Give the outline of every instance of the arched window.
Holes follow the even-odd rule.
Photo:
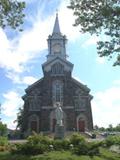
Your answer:
[[[57,63],[53,65],[51,70],[53,75],[54,74],[57,75],[55,74],[60,74],[60,75],[64,73],[64,66],[62,65],[63,64]]]
[[[34,114],[30,116],[29,119],[29,127],[30,131],[35,131],[37,134],[39,131],[39,117],[36,115]]]
[[[52,85],[53,88],[52,90],[53,94],[52,92],[53,102],[63,102],[63,83],[61,81],[57,80],[53,82],[53,87]]]

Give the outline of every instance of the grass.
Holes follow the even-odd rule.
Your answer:
[[[30,157],[23,155],[13,155],[8,152],[0,152],[0,160],[30,160]]]
[[[47,153],[41,155],[33,156],[17,155],[13,155],[8,152],[0,152],[0,160],[120,160],[120,154],[114,153],[110,151],[107,149],[101,148],[100,151],[100,156],[92,156],[94,157],[86,156],[79,156],[75,155],[68,151],[55,151]]]

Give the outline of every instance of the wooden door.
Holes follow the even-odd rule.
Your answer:
[[[80,132],[84,132],[85,130],[85,121],[83,120],[79,120],[78,124],[79,122],[78,127],[79,125],[79,130]]]
[[[31,121],[31,131],[35,131],[37,134],[37,121]]]

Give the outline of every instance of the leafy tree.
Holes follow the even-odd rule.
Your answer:
[[[98,42],[97,45],[98,53],[100,57],[108,56],[110,58],[108,59],[115,58],[115,62],[114,62],[113,66],[120,65],[120,0],[70,0],[70,5],[67,7],[73,10],[73,13],[76,17],[74,26],[79,26],[80,24],[80,31],[83,33],[89,32],[91,35],[96,34],[97,36],[101,35],[105,35],[107,40],[104,41],[104,40]]]
[[[119,131],[120,133],[120,124],[119,124],[115,127],[115,131]]]
[[[0,124],[0,136],[6,136],[7,132],[7,125],[2,123],[1,121]]]
[[[112,124],[109,124],[108,128],[106,129],[111,132],[112,131],[115,129],[113,128]]]
[[[19,28],[20,32],[21,31],[21,27],[20,29],[21,24],[23,24],[23,19],[25,15],[24,15],[23,11],[25,7],[25,2],[19,2],[16,0],[0,0],[0,25],[3,29],[4,28],[7,26],[11,27],[13,29]]]
[[[17,125],[17,129],[18,127],[21,131],[22,128],[23,122],[24,111],[23,108],[19,108],[19,112],[17,114],[17,121],[16,119]]]

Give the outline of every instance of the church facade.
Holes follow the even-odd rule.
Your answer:
[[[39,80],[30,86],[25,90],[26,94],[22,97],[24,101],[23,115],[22,132],[25,133],[31,133],[32,130],[38,133],[43,132],[54,132],[56,123],[55,114],[55,109],[54,105],[56,102],[60,102],[63,112],[63,119],[64,127],[65,131],[77,131],[81,132],[90,131],[93,129],[93,124],[91,106],[91,101],[92,97],[90,94],[90,89],[85,85],[78,81],[72,77],[73,64],[67,60],[66,47],[66,43],[67,41],[66,36],[61,34],[59,25],[58,14],[56,17],[52,35],[48,35],[48,52],[47,59],[45,63],[43,63],[42,68],[44,76]]]

